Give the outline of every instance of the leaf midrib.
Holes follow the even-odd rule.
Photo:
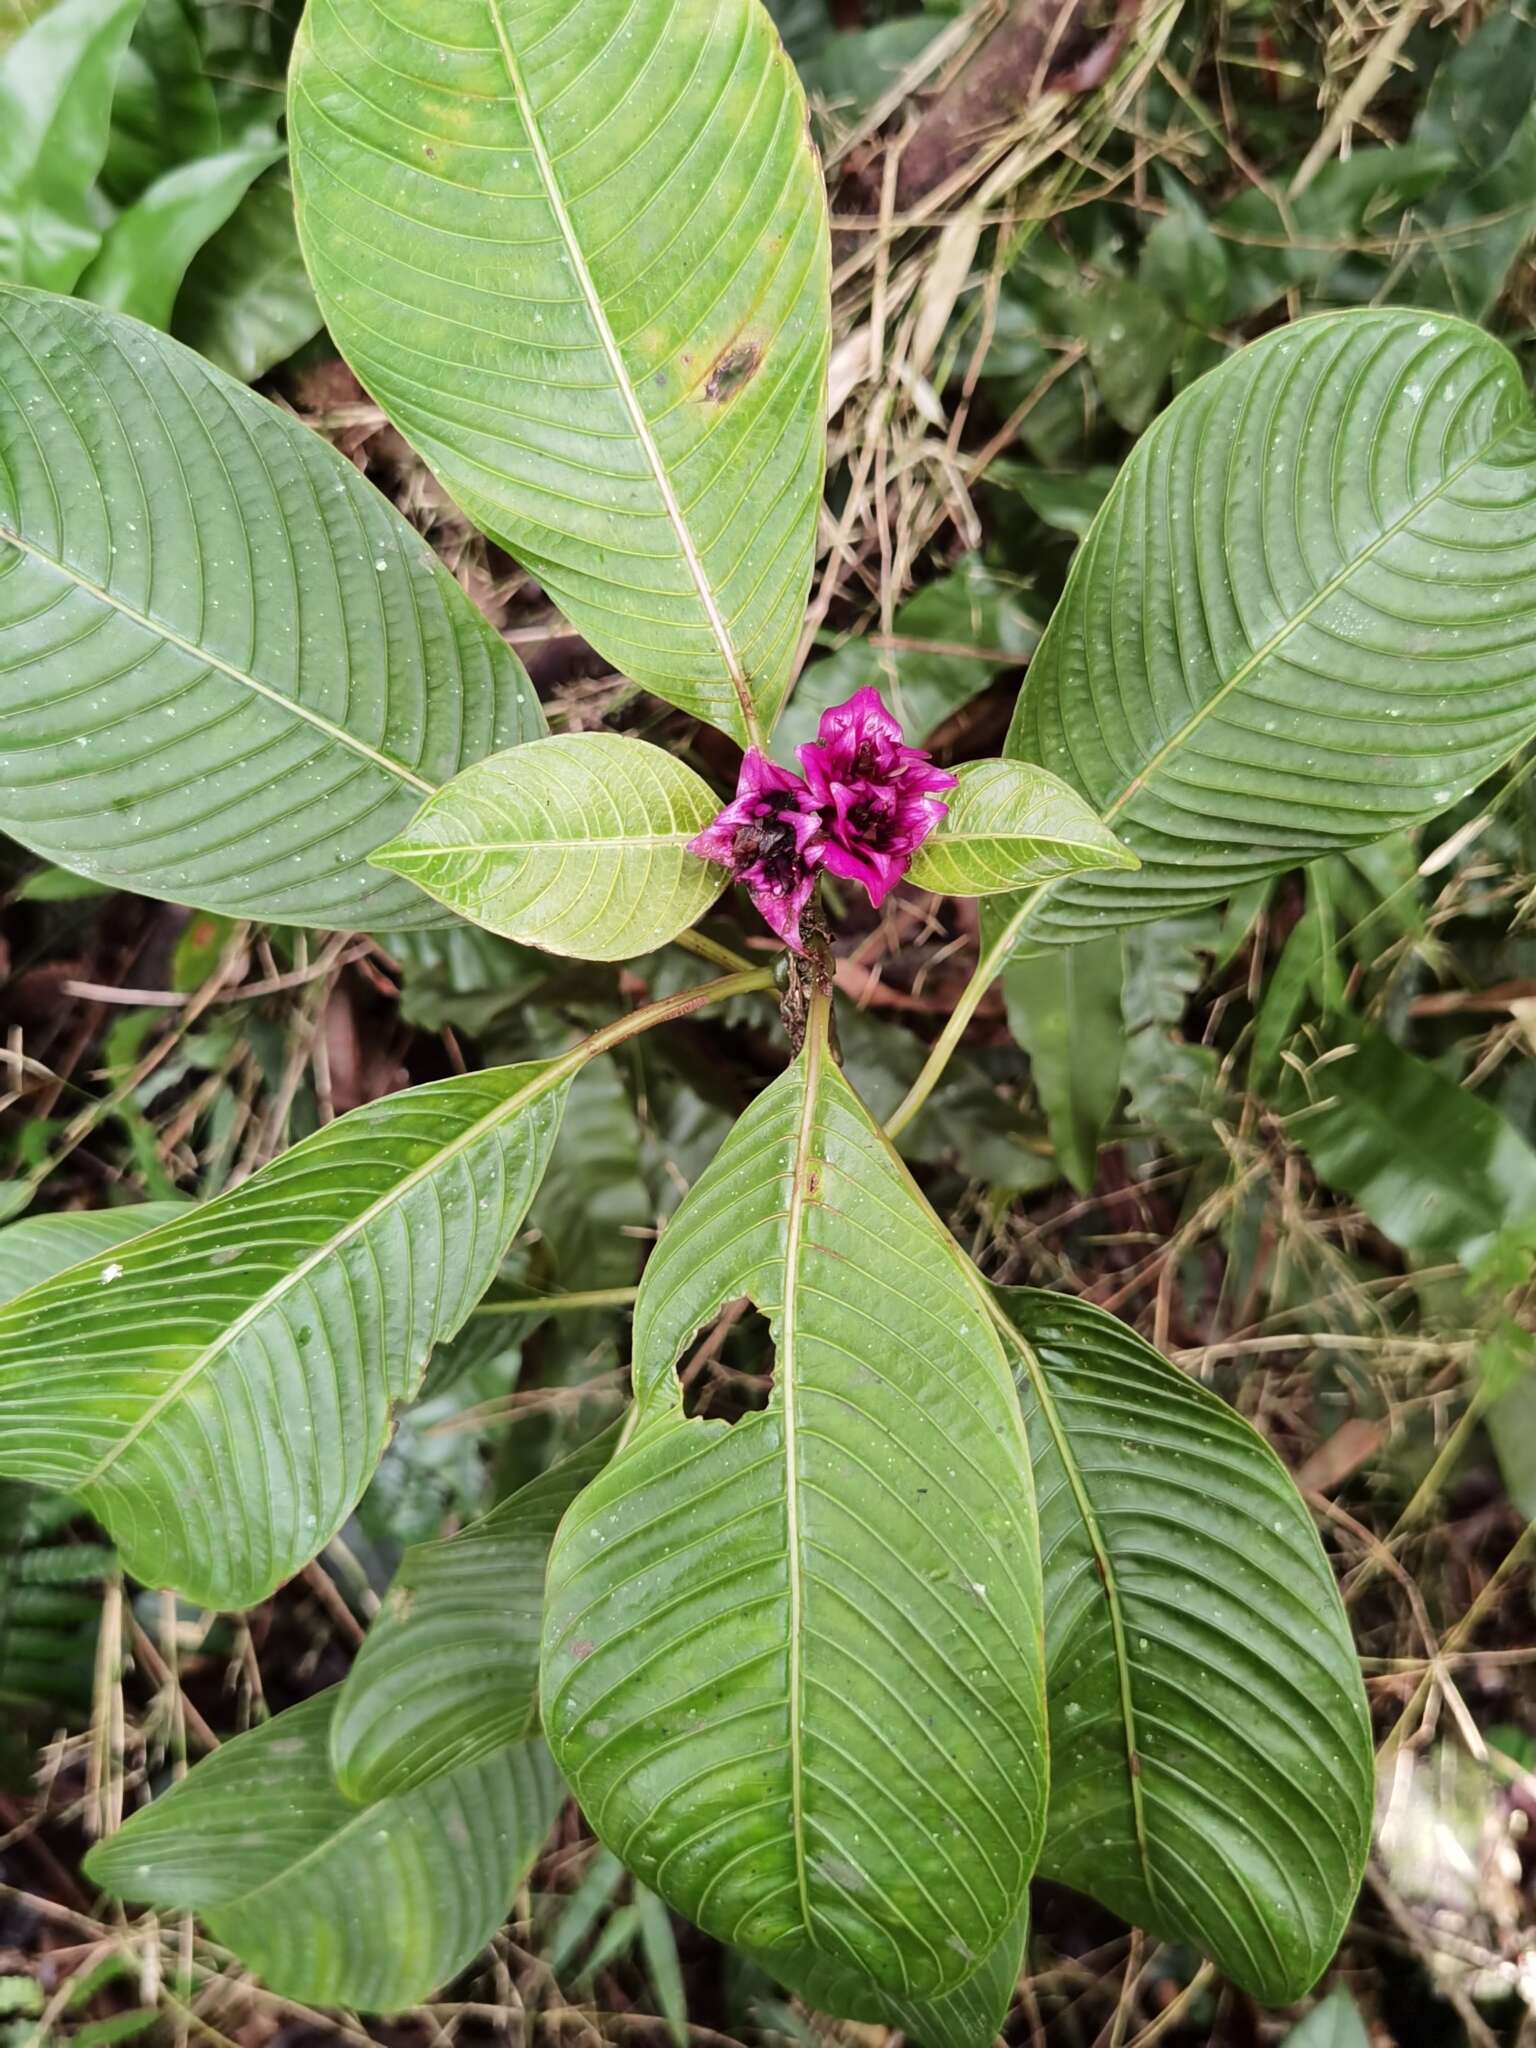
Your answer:
[[[1114,1562],[1108,1548],[1037,1352],[1006,1315],[990,1290],[985,1290],[987,1307],[1006,1350],[1011,1346],[1023,1365],[1063,1467],[1094,1556],[1108,1611],[1118,1686],[1120,1714],[1126,1754],[1127,1781],[1139,1864],[1149,1897],[1157,1902],[1157,1889],[1151,1866],[1141,1779],[1141,1755],[1137,1738],[1127,1639]]]
[[[384,848],[371,858],[376,862],[385,854],[392,866],[406,860],[422,861],[441,856],[465,853],[524,857],[546,852],[580,852],[595,849],[642,850],[652,848],[685,848],[701,828],[669,834],[640,834],[572,839],[561,838],[474,842],[441,841],[397,848]]]
[[[0,543],[9,543],[28,556],[58,573],[73,585],[150,634],[180,649],[194,660],[244,686],[422,794],[430,797],[439,787],[315,711],[183,635],[152,614],[144,612],[8,526],[0,522]]]
[[[89,1473],[74,1483],[81,1490],[97,1484],[211,1363],[227,1352],[249,1326],[309,1276],[316,1267],[336,1254],[409,1193],[502,1122],[511,1118],[578,1068],[586,1055],[584,1046],[547,1064],[534,1081],[484,1116],[381,1195],[364,1212],[314,1250],[303,1262],[261,1295],[193,1359],[151,1404]]]
[[[826,1033],[824,998],[814,998],[805,1041],[805,1090],[795,1142],[786,1222],[784,1303],[776,1361],[784,1424],[787,1572],[788,1689],[791,1828],[798,1897],[807,1941],[815,1947],[806,1855],[803,1771],[803,1603],[795,1368],[796,1327],[804,1214],[809,1195],[809,1159]]]
[[[1466,473],[1484,461],[1511,431],[1507,426],[1436,482],[1435,486],[1345,564],[1326,583],[1234,671],[1233,675],[1180,726],[1099,814],[1106,826],[1151,779],[1158,769],[1185,745],[1190,736],[1240,688],[1272,654],[1382,549],[1450,489]]]
[[[593,327],[653,478],[737,699],[749,744],[761,747],[765,742],[746,674],[708,578],[704,565],[611,327],[568,210],[498,0],[487,0],[487,8],[543,190]]]

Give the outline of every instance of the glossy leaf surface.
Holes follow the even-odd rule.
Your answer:
[[[442,918],[406,883],[367,866],[366,856],[407,822],[429,790],[473,759],[541,731],[541,716],[523,669],[406,522],[321,438],[152,329],[81,304],[0,287],[0,828],[66,866],[149,895],[282,922],[381,929]]]
[[[914,886],[957,897],[997,894],[1091,868],[1135,866],[1135,859],[1097,819],[1074,790],[1054,776],[1029,764],[1006,760],[982,760],[961,766],[956,787],[946,795],[948,814],[914,855],[907,878]]]
[[[321,1548],[359,1499],[390,1434],[393,1404],[413,1394],[434,1344],[454,1334],[489,1283],[532,1197],[553,1143],[574,1057],[434,1082],[363,1107],[329,1125],[228,1194],[32,1289],[0,1310],[0,1473],[76,1493],[115,1536],[128,1572],[213,1607],[241,1608],[260,1600]]]
[[[154,183],[112,225],[79,285],[80,296],[106,308],[167,329],[184,274],[200,248],[232,215],[257,177],[286,154],[283,143],[273,140],[234,148],[172,168]]]
[[[1312,1986],[1332,1956],[1356,1899],[1370,1835],[1373,1765],[1369,1718],[1349,1627],[1310,1516],[1275,1454],[1246,1422],[1105,1312],[1055,1293],[997,1289],[1001,1325],[1010,1335],[1033,1456],[1045,1579],[1052,1787],[1042,1872],[1088,1893],[1164,1941],[1193,1943],[1262,2003],[1287,2004]]]
[[[1037,1567],[1030,1493],[1017,1482],[1027,1456],[1003,1358],[979,1284],[838,1070],[814,1017],[804,1052],[750,1107],[678,1210],[644,1272],[634,1332],[637,1421],[626,1445],[566,1517],[551,1556],[542,1689],[545,1735],[597,1834],[649,1885],[705,1929],[750,1952],[815,2002],[849,2015],[889,2012],[892,1999],[943,1995],[983,1963],[1017,1920],[1033,1864],[1045,1795]],[[687,1417],[675,1364],[697,1331],[744,1293],[770,1318],[777,1359],[770,1405],[732,1424]]]
[[[1087,875],[1060,883],[1030,909],[1025,934],[1056,941],[1221,899],[1246,883],[1435,814],[1482,779],[1536,727],[1536,653],[1528,618],[1536,599],[1536,435],[1517,362],[1489,335],[1443,316],[1380,310],[1318,316],[1263,337],[1184,392],[1138,442],[1077,556],[1062,600],[1030,669],[1005,752],[1062,774],[1142,860],[1140,872]]]
[[[829,309],[825,196],[799,86],[766,9],[750,0],[446,1],[419,25],[373,0],[310,0],[290,79],[290,127],[301,236],[329,328],[362,381],[474,521],[513,551],[593,644],[627,677],[742,739],[773,724],[800,631],[821,490]]]
[[[579,959],[631,959],[670,940],[697,921],[724,887],[725,871],[686,850],[720,808],[719,800],[696,772],[662,748],[606,732],[553,736],[475,764],[431,798],[403,834],[374,855],[376,863],[401,874],[461,916],[502,936]]]
[[[366,1800],[406,1791],[536,1733],[539,1648],[547,1555],[559,1520],[581,1489],[602,1470],[614,1446],[617,1423],[449,1538],[413,1547],[405,1553],[382,1606],[339,1693],[330,1739],[337,1782],[351,1799]]]
[[[62,0],[25,29],[0,60],[0,278],[60,292],[70,292],[101,242],[101,228],[91,194],[106,155],[113,88],[143,0]]]
[[[499,1926],[561,1803],[564,1793],[541,1742],[518,1744],[409,1793],[361,1807],[345,1799],[330,1776],[328,1733],[339,1693],[333,1688],[225,1744],[88,1855],[91,1880],[116,1894],[171,1912],[197,1912],[214,1938],[234,1950],[272,1992],[314,2004],[390,2012],[419,2002],[471,1961]]]

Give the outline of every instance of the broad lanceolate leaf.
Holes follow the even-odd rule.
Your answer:
[[[229,1194],[30,1290],[0,1310],[0,1472],[76,1493],[114,1534],[129,1572],[214,1607],[242,1608],[264,1597],[326,1543],[360,1497],[389,1436],[392,1405],[414,1393],[433,1345],[454,1334],[489,1283],[544,1171],[579,1053],[560,1059],[450,1078],[359,1108],[306,1140]]]
[[[659,747],[613,734],[589,733],[552,737],[473,765],[430,799],[403,834],[374,855],[376,863],[403,875],[463,917],[508,938],[580,959],[630,959],[670,940],[695,923],[722,890],[726,872],[686,850],[719,809],[719,800],[692,769]]]
[[[159,333],[82,304],[0,287],[0,828],[66,866],[154,896],[291,923],[388,928],[442,918],[411,886],[368,866],[365,857],[407,822],[426,794],[473,759],[541,731],[540,712],[521,666],[412,530],[330,445]]]
[[[272,1992],[314,2004],[388,2012],[418,2003],[470,1962],[498,1928],[561,1803],[563,1791],[541,1742],[518,1743],[411,1792],[362,1806],[345,1799],[330,1775],[330,1727],[339,1692],[333,1688],[229,1742],[90,1853],[88,1875],[110,1892],[173,1912],[196,1911],[215,1939],[233,1949]]]
[[[743,740],[773,723],[800,630],[820,496],[829,314],[826,204],[798,83],[760,0],[460,0],[443,0],[420,22],[373,0],[310,0],[290,77],[290,127],[301,236],[329,328],[358,375],[472,518],[526,563],[593,644],[628,677]]]
[[[0,61],[0,277],[58,292],[70,292],[102,239],[91,192],[106,155],[115,81],[143,0],[62,0],[22,33]]]
[[[1355,1900],[1368,1844],[1373,1787],[1369,1718],[1343,1607],[1309,1516],[1284,1469],[1252,1427],[1102,1310],[1033,1289],[994,1290],[1015,1358],[1034,1464],[1044,1562],[1052,1779],[1043,1873],[1083,1890],[1164,1940],[1193,1943],[1260,2001],[1285,2005],[1311,1986],[1331,1958]]]
[[[408,1549],[337,1699],[330,1740],[336,1780],[348,1797],[365,1801],[409,1790],[534,1734],[545,1569],[551,1540],[566,1508],[609,1460],[621,1426],[617,1422],[454,1536]]]
[[[984,760],[961,766],[957,787],[947,796],[948,814],[913,859],[907,878],[914,886],[956,896],[976,896],[1000,893],[1092,868],[1134,868],[1136,859],[1095,816],[1073,789],[1045,770],[1011,760]]]
[[[1027,1898],[1014,1924],[980,1968],[951,1991],[926,2000],[916,1999],[892,2002],[889,2007],[891,2023],[899,2027],[916,2048],[991,2048],[1001,2030],[1025,1965],[1030,1916]]]
[[[174,306],[173,332],[201,355],[243,382],[251,383],[282,362],[319,331],[322,319],[298,247],[291,189],[286,174],[261,181],[246,196],[226,225],[202,248],[188,271]]]
[[[801,1056],[750,1108],[682,1204],[646,1268],[634,1324],[636,1419],[629,1441],[566,1517],[551,1556],[542,1686],[545,1735],[597,1833],[648,1885],[715,1935],[754,1954],[813,2001],[844,2014],[889,2015],[900,2000],[941,1996],[982,1966],[1017,1919],[1033,1865],[1045,1794],[1037,1562],[1023,1441],[1001,1350],[977,1282],[832,1060],[816,1017]],[[676,1364],[695,1332],[744,1293],[771,1319],[778,1363],[769,1407],[731,1425],[686,1416]]]
[[[1536,727],[1536,649],[1528,619],[1536,600],[1536,432],[1516,360],[1485,333],[1447,317],[1386,310],[1324,315],[1266,335],[1183,393],[1138,443],[1075,560],[1062,601],[1030,669],[1005,751],[1061,773],[1143,862],[1138,873],[1094,873],[1060,882],[1029,909],[1023,932],[1052,942],[1220,899],[1247,882],[1430,816],[1477,783]]]
[[[186,1213],[187,1203],[160,1201],[90,1212],[63,1212],[31,1216],[0,1229],[0,1302],[4,1302],[96,1253],[126,1242]]]

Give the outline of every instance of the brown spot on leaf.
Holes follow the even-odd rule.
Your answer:
[[[716,359],[705,382],[704,393],[708,400],[721,404],[734,396],[755,374],[761,363],[763,350],[756,342],[735,345],[727,349]]]
[[[572,1642],[570,1654],[575,1661],[583,1661],[592,1655],[596,1646],[592,1639],[582,1638]]]

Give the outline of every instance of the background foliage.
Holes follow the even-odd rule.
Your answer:
[[[1192,910],[1006,974],[902,1147],[946,1221],[1001,1287],[1059,1288],[1115,1313],[1258,1426],[1296,1476],[1340,1570],[1382,1744],[1377,1854],[1331,1993],[1297,2021],[1298,2043],[1517,2041],[1536,2002],[1525,1835],[1536,1801],[1527,1520],[1536,1513],[1536,1372],[1530,1278],[1536,1218],[1536,830],[1527,755],[1431,824],[1254,885],[1223,911]],[[1536,23],[1523,5],[1243,5],[1148,9],[1124,50],[1106,10],[783,2],[778,24],[812,94],[834,205],[833,443],[805,670],[774,739],[783,759],[824,705],[871,681],[948,764],[1001,751],[1019,681],[1086,526],[1158,408],[1237,345],[1307,313],[1375,303],[1462,314],[1512,346],[1530,384],[1536,217]],[[85,1845],[235,1731],[286,1710],[294,1770],[347,1708],[329,1701],[400,1557],[512,1496],[615,1413],[629,1348],[626,1303],[655,1232],[780,1066],[772,1035],[745,1001],[589,1066],[570,1083],[562,1139],[490,1299],[441,1352],[358,1508],[315,1565],[236,1621],[137,1590],[80,1506],[9,1486],[0,1497],[0,2030],[8,2041],[184,2037],[417,2040],[484,2033],[809,2040],[822,2023],[678,1922],[564,1814],[483,1960],[432,2007],[385,2026],[348,2017],[345,1978],[316,1963],[308,2011],[253,1987],[218,1945],[221,1912],[258,1943],[262,1873],[223,1871],[224,1899],[192,1898],[207,1928],[105,1914],[79,1862]],[[6,1296],[65,1261],[29,1217],[71,1211],[70,1258],[111,1253],[125,1203],[217,1196],[348,1108],[498,1061],[547,1061],[619,1009],[615,975],[476,930],[302,934],[114,894],[8,849],[3,924],[5,1203],[30,1219],[0,1240]],[[212,0],[10,0],[0,13],[0,275],[139,314],[283,399],[391,496],[530,669],[553,731],[638,733],[719,787],[730,750],[608,671],[497,548],[473,534],[333,355],[296,251],[279,113],[296,7]],[[1057,2045],[1254,2040],[1286,2031],[1171,1938],[1143,1941],[1066,1889],[1045,1883],[1008,2037]],[[910,884],[875,918],[848,903],[839,967],[847,1069],[876,1115],[894,1109],[975,958],[975,914]],[[505,1751],[457,1763],[479,1858],[544,1819],[542,1767],[509,1726]],[[734,1416],[765,1398],[766,1328],[743,1311],[683,1365],[689,1407]],[[662,952],[626,967],[624,992],[671,993],[693,968]],[[319,1842],[320,1892],[381,1913],[359,1875]],[[446,1862],[395,1881],[454,1908]],[[368,1792],[408,1800],[380,1749]],[[709,928],[751,945],[727,898]],[[1233,1598],[1269,1599],[1261,1556]],[[1070,1880],[1070,1842],[1045,1867]]]

